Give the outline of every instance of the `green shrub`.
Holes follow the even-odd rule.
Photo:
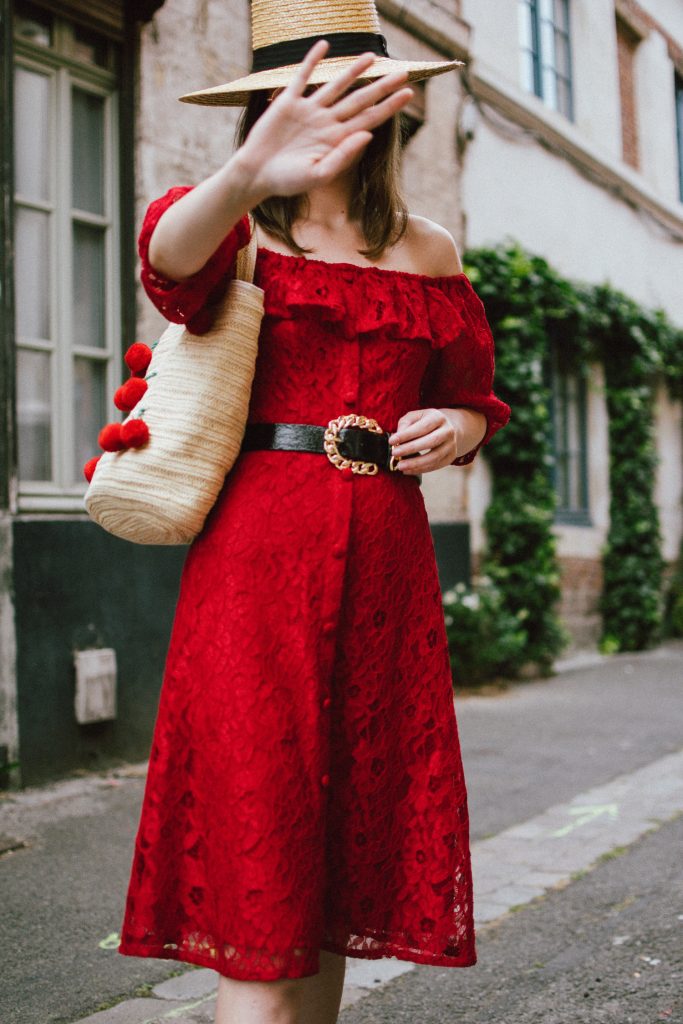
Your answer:
[[[460,583],[443,594],[444,611],[450,652],[450,659],[454,683],[465,685],[476,685],[498,676],[511,677],[516,675],[524,662],[527,636],[524,624],[529,615],[526,609],[520,609],[514,614],[506,610],[504,594],[489,578],[484,577],[475,589]]]

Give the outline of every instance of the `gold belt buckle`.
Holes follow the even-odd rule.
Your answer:
[[[350,468],[355,473],[366,475],[376,475],[380,466],[376,463],[348,459],[341,455],[338,449],[339,434],[342,429],[353,426],[368,430],[380,434],[384,432],[376,420],[359,414],[345,414],[329,421],[324,434],[324,449],[329,460],[340,470]],[[390,461],[390,470],[397,470],[397,461],[392,454]]]

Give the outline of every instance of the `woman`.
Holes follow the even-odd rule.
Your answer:
[[[456,968],[476,963],[467,808],[436,562],[419,482],[421,473],[468,463],[509,417],[509,408],[492,393],[493,343],[481,303],[464,274],[452,238],[443,228],[406,212],[396,185],[398,112],[412,96],[405,71],[372,77],[376,52],[362,52],[339,73],[315,79],[330,44],[319,38],[279,89],[251,95],[237,151],[222,169],[193,188],[176,188],[150,206],[140,238],[144,287],[166,316],[201,334],[234,268],[236,251],[249,240],[248,210],[254,212],[259,247],[254,281],[265,290],[265,315],[243,449],[185,562],[164,677],[119,948],[124,955],[167,957],[212,967],[220,974],[215,1024],[331,1024],[338,1018],[346,956],[397,958]],[[306,440],[336,417],[354,413],[378,419],[382,432],[352,466],[342,470]],[[312,425],[280,446],[268,440],[269,423]],[[367,446],[368,431],[355,425],[344,434]]]

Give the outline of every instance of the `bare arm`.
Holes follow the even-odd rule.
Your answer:
[[[239,150],[219,171],[203,181],[166,210],[153,232],[149,247],[149,261],[156,270],[175,281],[182,281],[202,268],[229,232],[246,213],[265,198],[253,188],[253,179],[243,164]]]
[[[445,415],[453,427],[457,438],[457,454],[462,455],[472,450],[485,436],[488,424],[486,416],[480,411],[464,407],[457,408],[443,408],[439,410]]]

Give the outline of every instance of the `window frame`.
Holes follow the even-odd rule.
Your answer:
[[[678,165],[679,202],[683,203],[683,70],[679,71],[676,67],[674,70],[674,87],[676,130]]]
[[[118,72],[75,60],[65,52],[68,26],[82,27],[76,19],[60,16],[45,7],[44,11],[53,18],[54,34],[51,47],[23,40],[9,27],[12,38],[12,76],[18,66],[41,74],[50,74],[53,79],[50,149],[52,168],[49,233],[49,299],[52,335],[49,346],[21,341],[14,325],[15,360],[20,350],[51,350],[51,382],[50,380],[52,481],[17,479],[17,511],[83,511],[83,498],[88,482],[78,480],[78,464],[73,467],[74,483],[69,483],[76,451],[74,403],[75,384],[74,361],[79,356],[106,363],[104,384],[106,421],[119,415],[112,401],[122,359],[121,318],[122,203],[121,198],[121,129],[122,53],[117,51]],[[73,303],[73,223],[92,223],[104,229],[104,344],[100,346],[75,346],[72,329]],[[72,91],[75,87],[104,98],[103,211],[101,215],[78,211],[72,204]],[[13,215],[18,205],[28,208],[41,208],[41,204],[21,196],[14,181],[11,192]],[[118,46],[118,41],[99,31],[111,46]],[[93,456],[100,453],[95,441]]]
[[[555,511],[555,524],[562,525],[592,526],[591,507],[591,496],[589,482],[588,411],[588,394],[589,374],[587,366],[573,363],[562,365],[560,357],[560,342],[550,339],[544,370],[545,381],[548,391],[551,447],[553,458],[549,473],[557,503]],[[571,450],[566,444],[568,435],[567,410],[568,406],[566,381],[569,375],[574,376],[576,383],[577,419],[578,425],[578,470],[583,503],[574,507],[560,504],[560,467],[562,462],[567,462],[567,456]],[[557,428],[557,413],[559,403],[563,403],[562,449]],[[558,382],[562,382],[562,389],[558,388]]]
[[[560,72],[557,62],[550,64],[546,62],[542,41],[543,36],[541,23],[549,20],[542,17],[538,0],[518,0],[518,17],[521,31],[521,19],[528,16],[531,30],[531,50],[520,42],[519,49],[522,86],[528,93],[522,61],[529,55],[532,63],[533,93],[551,110],[573,122],[575,117],[573,65],[573,57],[571,33],[571,13],[570,0],[558,0],[564,5],[566,28],[557,24],[554,15],[551,24],[554,35],[559,34],[566,38],[567,68],[567,76]],[[555,106],[550,102],[544,88],[543,75],[544,68],[549,68],[556,78],[566,82],[568,109],[564,110],[561,105]]]

